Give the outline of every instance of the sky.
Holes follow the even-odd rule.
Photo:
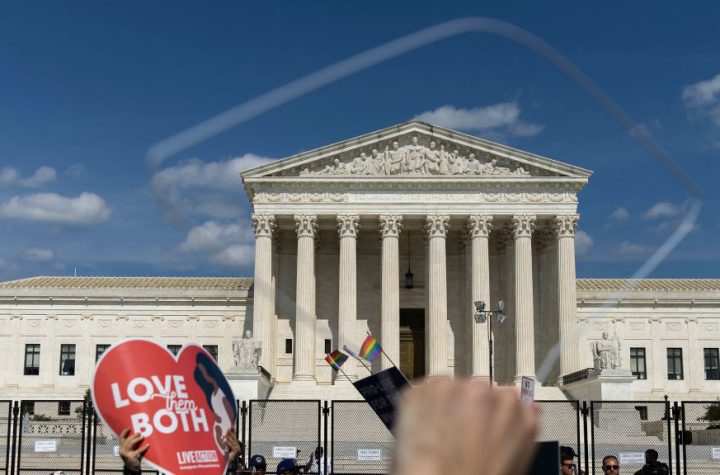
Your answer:
[[[580,225],[576,241],[578,277],[630,277],[674,231],[689,208],[688,194],[673,174],[639,144],[634,133],[611,117],[574,82],[534,52],[506,38],[484,33],[461,34],[420,48],[313,91],[177,153],[155,168],[147,166],[148,150],[157,143],[277,87],[366,50],[445,21],[467,17],[489,17],[516,25],[550,44],[582,71],[645,131],[652,136],[704,193],[702,212],[689,235],[649,276],[674,278],[719,278],[720,270],[718,177],[720,173],[720,29],[716,28],[720,6],[709,2],[684,5],[659,2],[547,3],[517,1],[457,2],[150,2],[20,1],[0,4],[0,281],[39,275],[181,276],[252,276],[253,238],[249,218],[251,211],[239,177],[240,170],[419,117],[455,129],[592,170],[594,175],[579,196]]]

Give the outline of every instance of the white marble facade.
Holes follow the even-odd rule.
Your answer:
[[[262,348],[260,362],[275,382],[271,397],[349,397],[323,359],[326,348],[357,347],[370,330],[397,364],[403,357],[400,314],[407,310],[424,311],[424,348],[425,374],[488,377],[487,326],[472,323],[473,301],[482,299],[492,306],[499,299],[506,301],[507,322],[495,327],[494,379],[501,384],[515,384],[521,376],[535,376],[548,352],[560,338],[567,342],[542,385],[556,387],[561,376],[592,366],[591,342],[607,331],[623,340],[623,361],[630,362],[630,348],[646,348],[647,379],[633,382],[633,397],[659,399],[666,393],[681,399],[710,397],[720,389],[719,382],[705,379],[703,348],[720,348],[720,282],[706,280],[684,287],[677,281],[646,281],[632,289],[625,280],[575,279],[574,235],[578,224],[578,194],[591,176],[587,170],[421,122],[413,121],[280,160],[242,173],[253,210],[252,225],[256,236],[255,269],[253,279],[191,279],[151,278],[147,280],[72,278],[37,278],[0,284],[0,351],[11,359],[0,371],[0,397],[78,397],[88,385],[97,344],[107,344],[127,336],[153,337],[167,345],[191,340],[218,347],[219,365],[228,370],[232,365],[232,339],[251,329]],[[683,347],[684,380],[668,381],[665,350]],[[58,375],[61,344],[76,344],[77,360],[75,376]],[[40,343],[40,375],[23,375],[25,344]],[[363,377],[368,371],[351,362],[343,368],[351,378]],[[414,275],[414,288],[405,289],[402,278],[409,267]],[[390,361],[381,357],[374,369],[386,368]]]

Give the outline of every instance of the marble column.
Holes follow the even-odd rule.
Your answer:
[[[276,226],[274,215],[267,215],[253,214],[251,218],[256,240],[255,245],[255,266],[253,292],[253,337],[261,344],[261,353],[259,365],[274,374],[275,346],[275,338],[273,320],[275,299],[273,277],[273,236]]]
[[[512,219],[515,254],[514,264],[515,316],[516,370],[514,381],[518,385],[522,376],[535,378],[534,333],[533,294],[532,261],[532,242],[531,237],[534,230],[536,218],[532,215],[515,215]]]
[[[578,351],[576,339],[574,335],[577,321],[576,316],[577,306],[576,285],[575,248],[575,236],[579,215],[573,214],[556,216],[554,226],[557,239],[557,297],[559,328],[559,336],[561,344],[559,380],[564,376],[580,369],[576,365]]]
[[[695,317],[686,319],[688,342],[688,354],[686,358],[687,365],[685,365],[690,393],[695,393],[702,392],[702,385],[705,379],[704,368],[704,349],[700,339],[699,321]]]
[[[316,340],[316,298],[314,254],[315,248],[315,238],[318,228],[316,215],[295,215],[294,220],[296,225],[297,239],[296,309],[295,322],[295,363],[294,380],[315,380]]]
[[[490,291],[489,252],[489,234],[492,228],[492,216],[475,215],[468,217],[467,226],[471,256],[470,298],[472,303],[479,300],[485,301],[487,309],[493,309],[495,305],[491,298]],[[488,339],[489,323],[481,324],[473,323],[472,332],[472,377],[487,380],[489,379],[489,350]]]
[[[428,369],[428,376],[442,376],[448,374],[447,322],[447,305],[446,246],[446,237],[449,226],[449,215],[431,215],[426,217],[425,229],[428,240],[428,265],[427,286],[426,290],[428,298],[426,338]]]
[[[337,217],[338,232],[340,244],[339,275],[338,339],[337,346],[341,350],[345,344],[352,349],[355,345],[355,331],[357,308],[357,272],[356,255],[357,235],[359,228],[359,215],[341,215]],[[357,379],[355,362],[354,358],[349,358],[343,366],[344,373],[351,379]],[[348,381],[345,377],[340,381]]]
[[[399,285],[400,281],[399,260],[399,237],[402,227],[402,216],[392,215],[380,215],[379,220],[379,229],[382,239],[382,256],[381,279],[382,283],[381,300],[381,337],[380,342],[385,352],[396,364],[400,364],[400,334]],[[381,358],[381,369],[387,369],[393,365],[383,354]]]

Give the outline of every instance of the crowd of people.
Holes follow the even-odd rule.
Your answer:
[[[639,470],[633,473],[636,475],[670,475],[669,466],[659,461],[659,455],[657,451],[653,449],[649,449],[645,451],[645,465]],[[577,455],[571,447],[560,447],[560,475],[583,475],[586,473],[579,469],[575,459]],[[618,457],[611,455],[607,455],[602,460],[602,470],[605,475],[620,475],[621,468]]]

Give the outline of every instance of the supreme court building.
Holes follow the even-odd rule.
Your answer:
[[[503,299],[507,320],[493,325],[495,382],[515,385],[522,376],[536,377],[545,359],[559,340],[565,342],[541,379],[546,398],[563,398],[563,377],[593,366],[591,346],[605,331],[621,342],[621,365],[633,372],[633,398],[708,399],[720,390],[717,359],[720,346],[720,281],[695,279],[674,280],[576,279],[575,260],[578,196],[592,174],[589,170],[415,120],[263,165],[241,173],[253,209],[252,224],[256,238],[254,278],[203,278],[43,277],[0,283],[0,351],[13,357],[0,372],[0,388],[13,398],[45,391],[64,397],[80,395],[87,386],[98,348],[124,337],[145,336],[173,346],[192,340],[211,348],[223,370],[232,367],[232,340],[249,328],[262,347],[259,363],[272,386],[270,398],[352,398],[355,390],[325,364],[324,354],[345,344],[356,352],[369,330],[388,353],[375,362],[373,371],[397,363],[409,378],[443,375],[489,378],[488,325],[474,323],[474,301],[483,300],[489,310]],[[365,376],[369,371],[350,359],[342,369],[352,379]],[[63,375],[62,353],[72,346],[74,373]]]

